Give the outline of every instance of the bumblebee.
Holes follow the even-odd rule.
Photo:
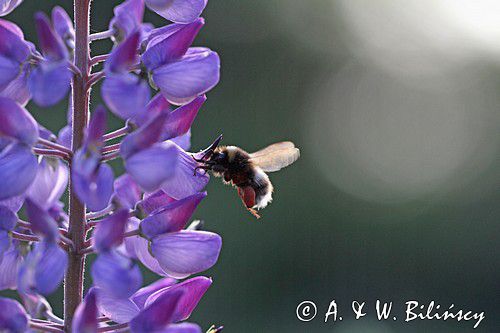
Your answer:
[[[239,147],[233,146],[220,146],[218,145],[223,136],[220,136],[210,147],[199,153],[194,158],[200,165],[195,169],[201,169],[212,172],[214,176],[223,178],[224,183],[232,185],[236,187],[239,195],[247,209],[256,217],[260,218],[257,210],[265,208],[272,200],[272,195],[274,190],[273,186],[268,177],[267,172],[274,172],[290,165],[298,159],[300,155],[299,149],[290,141],[286,141],[272,144],[260,150],[253,153],[249,153]]]

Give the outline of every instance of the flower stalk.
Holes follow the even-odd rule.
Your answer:
[[[82,75],[74,77],[72,87],[73,110],[72,111],[72,151],[75,152],[82,144],[84,137],[84,131],[88,122],[89,92],[87,88],[89,73],[89,62],[90,52],[88,40],[89,32],[90,0],[74,0],[75,51],[75,64]],[[64,316],[65,326],[68,331],[71,327],[72,321],[75,312],[83,297],[83,281],[85,262],[85,257],[81,252],[85,242],[86,228],[85,214],[86,214],[85,206],[78,198],[74,190],[73,181],[71,178],[69,190],[69,225],[68,234],[74,245],[74,251],[70,252],[67,271],[64,282]]]

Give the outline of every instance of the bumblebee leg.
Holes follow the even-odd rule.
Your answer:
[[[250,186],[246,186],[242,188],[238,186],[238,193],[243,202],[247,208],[251,208],[251,207],[255,206],[255,193],[254,189]]]
[[[251,208],[247,208],[247,209],[252,215],[258,219],[262,218],[261,217],[257,212],[255,209]]]

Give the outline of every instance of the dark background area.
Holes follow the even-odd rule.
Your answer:
[[[471,332],[473,322],[416,321],[403,323],[404,302],[416,299],[424,305],[433,300],[446,308],[453,303],[457,309],[485,311],[486,318],[479,327],[478,332],[498,332],[500,326],[499,193],[499,141],[500,73],[498,64],[475,49],[467,51],[475,57],[464,66],[457,48],[450,59],[444,52],[421,57],[440,70],[442,61],[455,66],[437,78],[423,65],[411,73],[388,71],[370,56],[374,48],[364,48],[363,40],[356,37],[356,22],[340,1],[311,1],[307,6],[296,1],[210,1],[204,15],[206,24],[194,44],[218,50],[222,61],[222,75],[220,84],[211,92],[193,127],[192,151],[205,147],[220,133],[224,133],[224,143],[237,145],[251,151],[276,141],[293,140],[301,149],[301,159],[291,167],[270,176],[276,189],[273,202],[258,221],[245,211],[235,191],[214,178],[207,188],[209,194],[195,214],[195,218],[205,220],[206,228],[222,235],[224,243],[218,264],[205,274],[213,278],[214,283],[190,319],[207,329],[212,323],[226,326],[227,332]],[[413,155],[412,145],[404,146],[405,137],[420,120],[429,120],[417,128],[412,144],[433,147],[449,138],[448,126],[455,118],[437,116],[442,108],[466,113],[464,124],[480,124],[465,131],[452,130],[451,135],[467,133],[457,145],[467,147],[467,139],[480,137],[468,151],[457,150],[461,160],[449,163],[447,145],[433,151],[429,160],[444,162],[443,172],[436,176],[426,168],[427,155]],[[340,124],[323,120],[322,115],[347,114],[348,121],[353,121],[366,100],[372,121],[367,124],[369,130],[351,134],[367,145],[351,146],[349,136],[343,137],[347,144],[339,148],[331,136]],[[28,40],[36,41],[32,16],[37,9],[47,12],[57,3],[72,13],[71,1],[26,1],[7,18],[22,26]],[[65,122],[66,103],[47,109],[40,109],[31,103],[27,107],[42,124],[56,132]],[[104,31],[118,1],[93,0],[92,31]],[[312,322],[302,323],[295,316],[295,308],[302,300],[313,300],[318,306],[319,314]],[[374,312],[374,301],[393,301],[398,321],[377,322]],[[408,109],[433,109],[430,119],[417,115],[398,136],[386,129],[403,126],[397,121]],[[338,302],[344,321],[324,323],[324,314],[332,298]],[[352,300],[366,301],[369,314],[361,320],[355,321],[349,305]],[[361,159],[362,150],[386,132],[392,135],[381,150],[371,149],[368,158]],[[360,69],[362,75],[346,81],[337,73],[349,72],[350,65]],[[98,42],[92,47],[93,54],[105,53],[112,43]],[[159,26],[165,23],[162,18],[148,11],[144,20]],[[372,85],[361,86],[366,72],[378,73]],[[426,44],[412,41],[416,60]],[[60,294],[52,296],[55,312],[61,313]],[[401,163],[415,166],[415,179],[410,168],[399,168],[397,154],[401,154]],[[384,42],[375,40],[382,32],[371,41],[383,51]],[[101,101],[96,88],[93,95],[94,106]],[[114,119],[109,128],[117,128],[121,125]],[[439,102],[427,104],[429,94]],[[147,283],[157,278],[152,275],[145,275]],[[398,31],[400,22],[395,20],[392,28]],[[382,113],[389,109],[394,112],[390,117]],[[408,65],[393,62],[405,70]],[[398,61],[408,55],[396,54]],[[401,101],[390,99],[402,95]],[[383,5],[380,11],[392,9]],[[394,48],[401,44],[394,39]]]

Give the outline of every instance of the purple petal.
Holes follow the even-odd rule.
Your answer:
[[[106,131],[107,123],[107,116],[106,109],[100,104],[92,114],[88,127],[86,131],[84,143],[87,149],[96,150],[100,150],[104,144],[103,137]]]
[[[57,138],[56,137],[50,130],[39,124],[38,123],[39,137],[39,138],[44,139],[49,141],[53,141]]]
[[[99,311],[104,315],[114,321],[118,323],[125,323],[131,320],[139,313],[139,309],[134,302],[127,298],[117,298],[101,289],[98,289],[99,293],[98,298],[97,297]]]
[[[129,214],[128,209],[120,209],[110,216],[106,218],[99,222],[94,233],[94,246],[97,251],[101,252],[110,250],[110,249],[119,245],[123,242],[125,229]]]
[[[155,143],[159,141],[162,134],[164,125],[169,115],[168,113],[161,113],[146,124],[142,127],[130,134],[125,137],[120,146],[120,153],[124,159],[129,157],[138,151],[143,150],[150,147]]]
[[[137,236],[133,236],[129,237],[124,238],[123,246],[124,245],[121,249],[125,251],[122,251],[128,258],[136,260],[138,259],[136,255],[135,254],[135,246],[134,241],[130,241],[130,239],[135,239],[133,238]],[[126,225],[126,231],[132,231],[138,229],[139,224],[140,222],[138,218],[134,216],[133,216],[128,219],[128,221]]]
[[[131,298],[134,303],[141,309],[145,306],[147,299],[154,293],[162,289],[169,287],[176,284],[177,280],[170,278],[163,278],[137,291]]]
[[[25,106],[28,102],[31,97],[31,94],[28,87],[28,80],[30,72],[31,72],[30,65],[27,63],[23,65],[23,66],[20,74],[4,88],[0,92],[0,96],[8,98],[13,100],[20,104],[20,105]]]
[[[199,110],[206,100],[206,96],[203,95],[196,98],[191,102],[178,108],[171,112],[170,116],[164,126],[162,139],[165,140],[178,137],[188,132]]]
[[[97,318],[98,312],[96,301],[96,295],[97,291],[95,288],[91,288],[88,292],[84,300],[78,307],[75,312],[72,324],[72,333],[88,333],[97,332],[98,324]]]
[[[94,284],[112,296],[118,298],[129,298],[133,293],[139,289],[142,283],[142,276],[139,267],[127,258],[116,252],[112,251],[99,254],[92,267],[91,272]]]
[[[168,20],[179,23],[188,23],[193,21],[200,16],[202,12],[206,6],[208,0],[146,0],[146,4],[149,8]]]
[[[54,205],[57,202],[64,192],[68,183],[68,167],[58,159],[44,157],[39,164],[36,177],[28,191],[28,196],[41,207],[48,209]]]
[[[8,14],[14,10],[15,8],[21,4],[23,0],[3,0],[1,1],[0,2],[0,16],[4,16]]]
[[[139,186],[135,182],[130,175],[124,174],[116,179],[114,183],[114,200],[118,202],[121,207],[129,209],[133,209],[138,201],[140,200],[142,192]]]
[[[20,69],[19,63],[14,60],[4,57],[0,55],[0,90],[4,89],[19,75]]]
[[[141,25],[143,17],[144,11],[144,0],[127,0],[122,3],[114,8],[114,16],[110,23],[110,29],[116,31],[115,36],[118,41],[121,41],[127,37],[133,32],[139,29]]]
[[[28,44],[23,40],[22,35],[19,35],[18,30],[12,28],[12,24],[8,25],[4,24],[0,24],[0,39],[3,43],[0,43],[0,55],[7,58],[14,60],[20,64],[26,61],[30,54],[30,48]]]
[[[138,53],[138,48],[141,34],[140,31],[136,31],[127,38],[127,39],[113,49],[108,59],[106,60],[104,68],[107,74],[112,73],[126,73],[133,66],[139,62]]]
[[[149,250],[149,243],[146,239],[139,236],[135,236],[131,237],[127,237],[125,240],[127,251],[133,252],[134,257],[138,259],[142,264],[150,270],[157,274],[161,276],[167,276],[166,272],[161,268],[158,262],[151,254]]]
[[[42,236],[51,241],[55,241],[59,238],[59,234],[57,224],[47,211],[45,210],[36,203],[29,198],[27,198],[25,202],[26,212],[33,232]]]
[[[16,247],[12,242],[9,249],[3,253],[0,262],[0,290],[13,289],[17,289],[17,275],[23,261],[23,258]]]
[[[186,133],[182,135],[171,139],[171,141],[178,145],[180,148],[186,151],[190,149],[191,145],[191,129],[189,129]]]
[[[12,22],[2,19],[0,19],[0,26],[1,26],[9,30],[15,34],[22,39],[24,39],[24,35],[21,28]],[[1,0],[4,2],[7,0]],[[0,0],[0,4],[2,3]],[[6,1],[9,2],[9,0]],[[5,6],[5,5],[6,4],[2,5]],[[2,6],[1,4],[0,7]]]
[[[58,138],[57,142],[62,145],[68,148],[71,148],[72,131],[72,127],[71,125],[67,125],[60,130],[58,134]]]
[[[160,89],[162,93],[168,101],[174,104],[185,104],[191,101],[198,96],[203,94],[210,90],[218,83],[220,74],[220,60],[218,54],[206,48],[191,48],[186,55],[178,61],[161,66],[153,71],[153,81]]]
[[[52,27],[48,18],[44,13],[39,12],[35,14],[35,24],[37,31],[40,47],[42,51],[45,58],[50,61],[58,61],[68,59],[69,55],[67,49],[62,40]]]
[[[140,227],[143,234],[150,239],[158,235],[171,232],[176,232],[184,228],[202,199],[206,197],[206,192],[201,193],[197,193],[193,195],[169,204],[168,205],[157,210],[152,213],[142,221]]]
[[[174,175],[163,182],[161,189],[170,196],[176,199],[181,199],[198,192],[202,191],[208,183],[209,179],[209,175],[201,171],[197,171],[196,176],[194,172],[197,165],[192,156],[181,149],[181,148],[174,144],[178,153],[178,160],[174,171]]]
[[[24,192],[31,184],[36,175],[38,162],[36,158],[27,146],[13,143],[5,148],[0,153],[0,178],[2,181],[2,191],[0,191],[0,200],[2,200],[17,196]]]
[[[167,205],[167,204],[177,201],[160,190],[154,192],[149,194],[145,194],[144,199],[136,205],[147,215],[148,215],[157,209]]]
[[[160,290],[151,295],[146,301],[145,306],[147,307],[154,303],[159,299],[169,294],[177,293],[178,291],[182,291],[182,295],[178,302],[178,305],[176,310],[172,317],[172,321],[175,322],[185,320],[190,317],[191,314],[201,299],[212,283],[210,278],[199,276]]]
[[[172,317],[174,314],[179,300],[182,295],[182,291],[178,291],[164,295],[144,309],[130,322],[130,328],[133,333],[146,332],[158,332],[172,322]]]
[[[12,211],[12,210],[5,206],[0,205],[0,230],[5,231],[9,231],[13,229],[17,223],[18,219],[16,213]]]
[[[162,113],[169,113],[170,109],[170,102],[169,104],[160,92],[159,94],[155,95],[147,105],[145,110],[136,114],[132,122],[140,127],[141,127],[152,119],[156,117]]]
[[[62,281],[66,272],[67,262],[68,261],[66,252],[60,248],[57,244],[53,243],[47,245],[38,263],[35,276],[36,285],[36,289],[40,294],[45,295],[51,294],[53,292],[58,288]]]
[[[15,333],[25,333],[28,329],[28,317],[25,311],[19,302],[8,298],[0,297],[0,309],[3,309],[0,312],[0,331],[4,332]]]
[[[192,323],[182,323],[180,324],[175,324],[169,325],[167,329],[163,332],[166,333],[200,333],[202,332],[201,328],[197,325]]]
[[[98,168],[96,172],[89,177],[78,173],[74,172],[72,177],[74,189],[81,201],[87,204],[89,210],[94,211],[100,211],[107,207],[113,193],[113,183],[114,177],[113,172],[110,166],[106,164],[101,164]]]
[[[0,97],[0,135],[15,139],[28,145],[33,145],[38,139],[38,125],[34,118],[29,114],[27,110],[12,100],[4,97]]]
[[[57,6],[52,9],[51,15],[54,29],[59,36],[66,44],[69,48],[74,48],[75,33],[72,21],[66,11],[60,6]]]
[[[168,142],[156,144],[149,148],[139,152],[126,159],[125,163],[125,167],[127,171],[142,188],[147,191],[155,191],[167,180],[174,175],[177,164],[178,156],[178,152],[175,146]]]
[[[221,249],[222,241],[221,237],[217,234],[203,231],[182,231],[174,233],[169,233],[157,236],[151,240],[151,250],[153,255],[158,261],[165,272],[170,276],[176,278],[183,278],[193,274],[201,272],[210,268],[216,263]]]
[[[34,249],[29,253],[19,271],[18,276],[18,289],[24,293],[38,293],[44,295],[50,294],[58,288],[64,277],[68,260],[66,252],[59,247],[56,242],[42,242],[34,245]]]
[[[18,212],[22,206],[24,202],[24,195],[20,195],[18,196],[12,197],[8,199],[0,201],[0,206],[3,206],[9,209],[14,212]]]
[[[126,73],[122,74],[116,74],[108,75],[104,81],[102,88],[101,95],[106,104],[113,113],[123,119],[133,118],[137,113],[142,111],[145,107],[150,98],[150,91],[149,86],[146,81],[142,80],[132,73]]]
[[[60,62],[52,62],[42,61],[33,70],[28,79],[28,86],[34,102],[38,105],[42,107],[52,106],[62,100],[67,94],[70,88],[71,79],[73,75],[64,61]]]
[[[204,18],[197,18],[194,22],[187,24],[174,24],[170,25],[165,28],[161,28],[161,32],[157,31],[153,31],[149,40],[146,52],[142,56],[142,60],[144,64],[149,70],[153,70],[160,66],[176,60],[182,57],[187,51],[193,42],[196,36],[204,24]]]
[[[73,157],[72,162],[73,167],[71,171],[74,178],[77,175],[86,179],[87,180],[93,178],[98,168],[101,156],[100,151],[96,151],[95,149],[86,149],[82,148],[82,149],[77,150]]]
[[[5,229],[0,229],[0,264],[2,263],[2,259],[5,252],[9,249],[11,242],[8,231],[4,230]],[[0,274],[2,273],[1,271]]]

